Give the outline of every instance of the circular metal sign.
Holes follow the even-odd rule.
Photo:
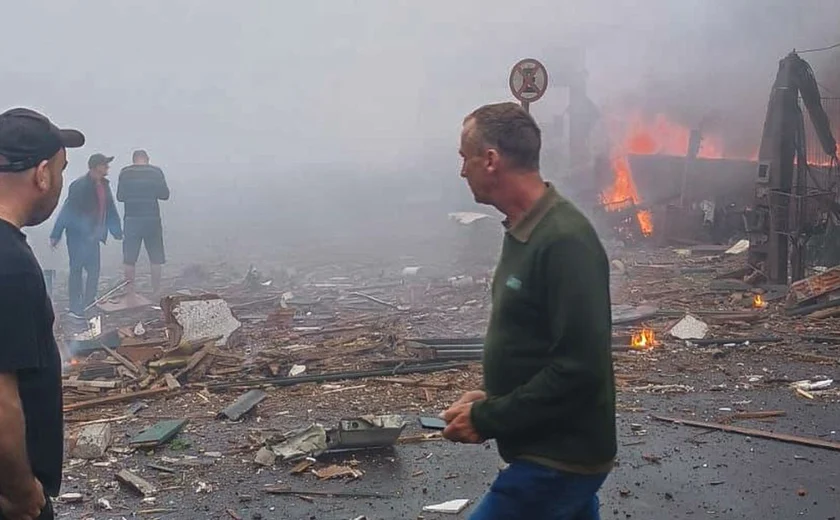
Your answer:
[[[530,58],[519,61],[512,69],[510,74],[509,83],[510,89],[513,95],[520,101],[526,103],[531,103],[540,99],[544,94],[548,85],[548,74],[546,68],[538,61]]]

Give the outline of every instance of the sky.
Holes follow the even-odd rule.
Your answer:
[[[88,135],[88,146],[71,156],[71,176],[83,174],[86,156],[97,151],[117,156],[116,166],[128,163],[132,149],[142,147],[167,171],[179,209],[193,211],[200,202],[231,201],[259,206],[279,191],[309,190],[306,196],[288,202],[326,200],[322,208],[348,204],[348,184],[368,196],[384,185],[389,196],[424,197],[411,188],[422,185],[432,190],[443,181],[441,200],[470,198],[458,174],[458,137],[463,116],[481,104],[512,99],[507,84],[510,67],[521,58],[534,57],[544,62],[551,78],[549,92],[531,110],[539,121],[547,125],[566,109],[565,58],[571,49],[584,53],[589,97],[604,111],[632,105],[651,113],[663,112],[686,125],[710,119],[735,147],[747,149],[758,145],[766,103],[779,60],[792,49],[820,47],[840,41],[840,0],[597,0],[586,2],[522,0],[317,0],[305,2],[194,0],[30,0],[4,5],[1,99],[8,105],[38,107],[60,124],[78,127]],[[840,94],[840,50],[807,55],[821,82]],[[314,187],[327,179],[346,179],[334,187]]]

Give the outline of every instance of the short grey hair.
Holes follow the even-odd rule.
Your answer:
[[[480,142],[484,149],[495,148],[516,167],[532,170],[539,170],[541,143],[541,130],[531,115],[516,103],[508,102],[484,105],[477,109],[464,119],[465,124],[471,121],[475,122],[473,139]]]

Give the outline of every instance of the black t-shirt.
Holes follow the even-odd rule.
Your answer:
[[[159,200],[168,200],[170,194],[164,174],[160,168],[152,165],[131,165],[122,169],[119,176],[116,199],[125,203],[124,216],[127,221],[138,219],[160,219],[160,213]]]
[[[59,493],[62,474],[63,450],[63,429],[60,355],[53,334],[54,316],[41,269],[23,233],[11,224],[0,219],[0,372],[17,374],[19,391],[25,417],[27,450],[33,473],[41,482],[47,494],[55,496]]]

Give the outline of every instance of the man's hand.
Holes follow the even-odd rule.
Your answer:
[[[33,477],[28,490],[24,496],[14,497],[9,497],[0,495],[0,511],[2,511],[3,517],[12,520],[35,520],[40,516],[42,509],[46,506],[46,501],[41,483],[37,479]]]
[[[463,394],[451,407],[454,407],[461,404],[465,404],[483,400],[486,400],[487,397],[485,392],[481,390],[476,390],[472,391],[469,391]]]
[[[50,241],[50,246],[53,250],[56,249],[60,241],[59,239],[51,238]]]
[[[444,412],[440,417],[447,422],[447,426],[443,432],[443,437],[454,442],[478,444],[484,441],[474,427],[471,421],[471,410],[473,402],[457,403]],[[475,398],[473,401],[480,400]]]

